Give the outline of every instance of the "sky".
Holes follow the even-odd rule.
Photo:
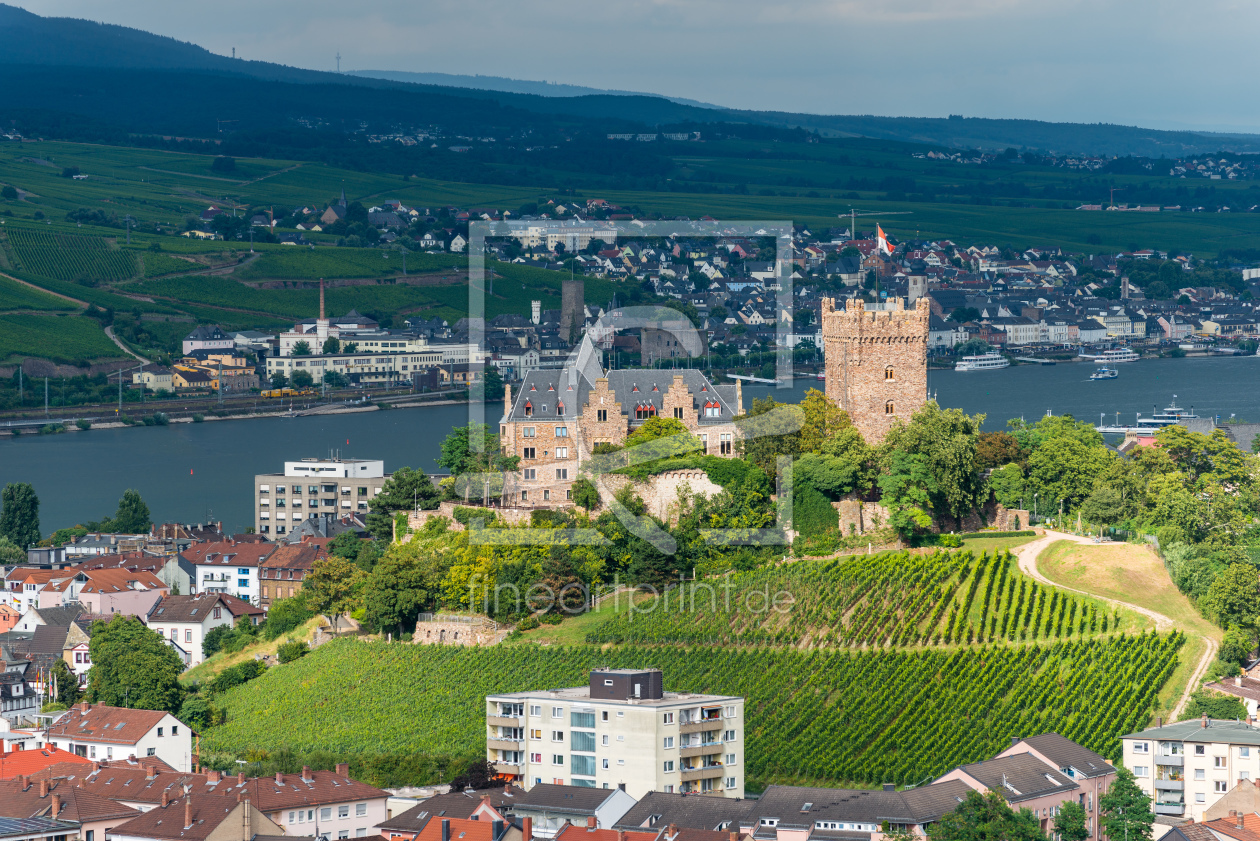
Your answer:
[[[491,75],[665,94],[739,108],[837,114],[942,117],[951,114],[980,117],[1116,123],[1171,129],[1260,131],[1256,82],[1260,75],[1260,52],[1252,44],[1260,23],[1260,4],[1250,0],[969,0],[797,0],[789,4],[748,0],[618,0],[596,3],[550,0],[345,0],[174,2],[167,0],[8,0],[39,15],[79,17],[140,28],[201,45],[214,52],[320,70],[333,70],[340,52],[342,70],[392,70]]]

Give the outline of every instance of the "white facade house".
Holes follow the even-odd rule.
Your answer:
[[[239,598],[223,593],[203,593],[189,596],[167,596],[156,604],[144,619],[147,625],[175,645],[177,651],[182,651],[185,666],[192,667],[203,661],[203,645],[207,634],[214,628],[220,626],[233,626],[239,616],[255,617],[255,624],[263,617],[264,611]]]
[[[351,514],[366,517],[372,501],[390,478],[381,460],[307,458],[297,461],[285,461],[283,473],[257,474],[254,481],[255,532],[277,540],[298,528],[303,520],[324,517],[340,518]]]
[[[222,542],[193,544],[180,553],[180,557],[195,569],[195,593],[217,593],[231,595],[255,605],[260,604],[260,565],[275,548],[275,544],[260,542],[237,542],[230,539]]]
[[[744,699],[740,697],[664,692],[660,670],[600,670],[591,671],[589,686],[488,696],[486,700],[487,726],[487,756],[499,772],[528,790],[538,783],[624,790],[637,799],[652,791],[680,793],[710,793],[732,798],[744,797]]]
[[[1260,781],[1260,728],[1245,721],[1194,719],[1148,729],[1122,737],[1123,765],[1133,772],[1136,782],[1153,800],[1152,807],[1157,815],[1167,815],[1202,821],[1207,810],[1240,781]]]
[[[48,731],[48,742],[56,747],[89,759],[102,760],[155,757],[179,771],[191,770],[192,741],[190,729],[167,712],[93,705],[85,702],[67,711],[51,725]]]

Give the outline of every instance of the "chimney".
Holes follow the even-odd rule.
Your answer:
[[[191,798],[190,796],[185,796],[185,808],[184,829],[186,830],[192,827],[193,823],[192,813]]]
[[[80,712],[84,714],[88,713],[91,709],[91,704],[85,701],[80,704]]]
[[[729,832],[729,841],[739,841],[739,833],[735,831]]]
[[[896,788],[896,783],[884,783],[882,786],[882,790],[886,792],[895,792]]]
[[[594,831],[596,827],[596,817],[593,815],[587,817],[586,824],[586,829],[589,831]]]
[[[667,828],[666,839],[674,839],[677,835],[677,828],[675,824],[670,823]]]
[[[169,805],[169,794],[165,789],[162,793],[161,802],[161,806],[164,808]]]
[[[99,772],[101,767],[99,762],[93,761],[92,763],[93,773]]]
[[[492,822],[492,841],[499,841],[504,832],[504,822],[501,820],[496,820]]]
[[[145,766],[146,774],[146,780],[152,780],[156,778],[157,774],[156,766],[152,764]]]
[[[1012,747],[1016,745],[1021,739],[1017,736],[1010,736],[1010,743]]]
[[[207,773],[207,781],[210,783],[217,783],[221,781],[222,777],[221,772],[216,770],[209,770]]]
[[[504,794],[511,797],[511,787],[510,783],[505,783],[504,788]]]
[[[275,781],[277,785],[284,785],[284,777],[283,772],[277,771],[275,775]]]
[[[1201,729],[1206,729],[1208,726],[1208,718],[1206,714],[1201,717]]]
[[[484,806],[491,807],[491,800],[490,795],[486,794],[481,797],[481,802]]]
[[[303,766],[301,774],[303,781],[307,782],[311,782],[313,778],[311,770],[309,766]]]
[[[1236,824],[1237,828],[1242,829],[1244,826],[1244,816],[1242,812],[1236,812],[1236,819],[1237,817]]]
[[[245,781],[245,773],[242,771],[238,772],[237,779],[237,785],[244,785]]]
[[[527,816],[522,818],[522,841],[533,841],[532,824],[532,819]],[[1260,784],[1260,778],[1256,781]]]
[[[441,835],[441,841],[450,841],[450,819],[442,819],[440,827]]]
[[[335,770],[338,776],[344,777],[348,776],[348,763],[337,763]]]
[[[29,776],[23,775],[18,777],[19,782],[21,786],[21,790],[24,792],[29,790],[30,785],[30,781]]]
[[[623,830],[618,830],[617,835],[617,841],[627,841],[627,833]]]
[[[56,819],[60,813],[62,806],[61,797],[57,794],[53,794],[52,797],[51,812],[50,816],[54,819]],[[1241,824],[1241,818],[1240,820],[1240,826]]]
[[[40,780],[39,795],[40,799],[47,797],[49,793],[49,784],[48,780]]]
[[[244,835],[252,839],[254,835],[252,831],[252,808],[250,800],[247,797],[244,801]]]

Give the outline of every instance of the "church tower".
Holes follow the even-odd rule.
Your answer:
[[[911,309],[906,309],[903,299],[895,298],[882,308],[868,309],[861,299],[847,299],[844,310],[836,310],[834,298],[822,300],[822,328],[825,357],[826,396],[840,408],[846,410],[866,441],[873,446],[880,443],[896,419],[908,422],[912,414],[925,404],[927,393],[927,349],[930,311],[928,298],[920,298]]]

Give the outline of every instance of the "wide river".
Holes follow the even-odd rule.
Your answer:
[[[403,466],[435,470],[441,441],[452,427],[468,422],[469,410],[464,404],[378,412],[285,419],[273,418],[88,431],[52,436],[24,436],[0,441],[0,484],[22,480],[33,484],[41,501],[41,525],[43,532],[112,514],[124,489],[139,489],[157,522],[223,520],[227,530],[239,531],[252,523],[252,478],[255,473],[281,471],[284,461],[329,454],[336,449],[345,457],[384,459],[387,471]],[[1001,429],[1009,418],[1037,419],[1048,411],[1097,422],[1103,412],[1108,422],[1132,420],[1136,413],[1164,407],[1172,400],[1202,416],[1260,420],[1260,357],[1147,360],[1121,366],[1119,379],[1088,382],[1093,366],[1085,363],[1017,367],[989,372],[934,371],[929,374],[929,389],[942,405],[987,415],[986,429]],[[796,402],[807,388],[823,386],[820,381],[798,381],[790,388],[746,387],[745,400],[772,393],[783,402]],[[486,416],[493,428],[502,410],[502,404],[486,405]]]

